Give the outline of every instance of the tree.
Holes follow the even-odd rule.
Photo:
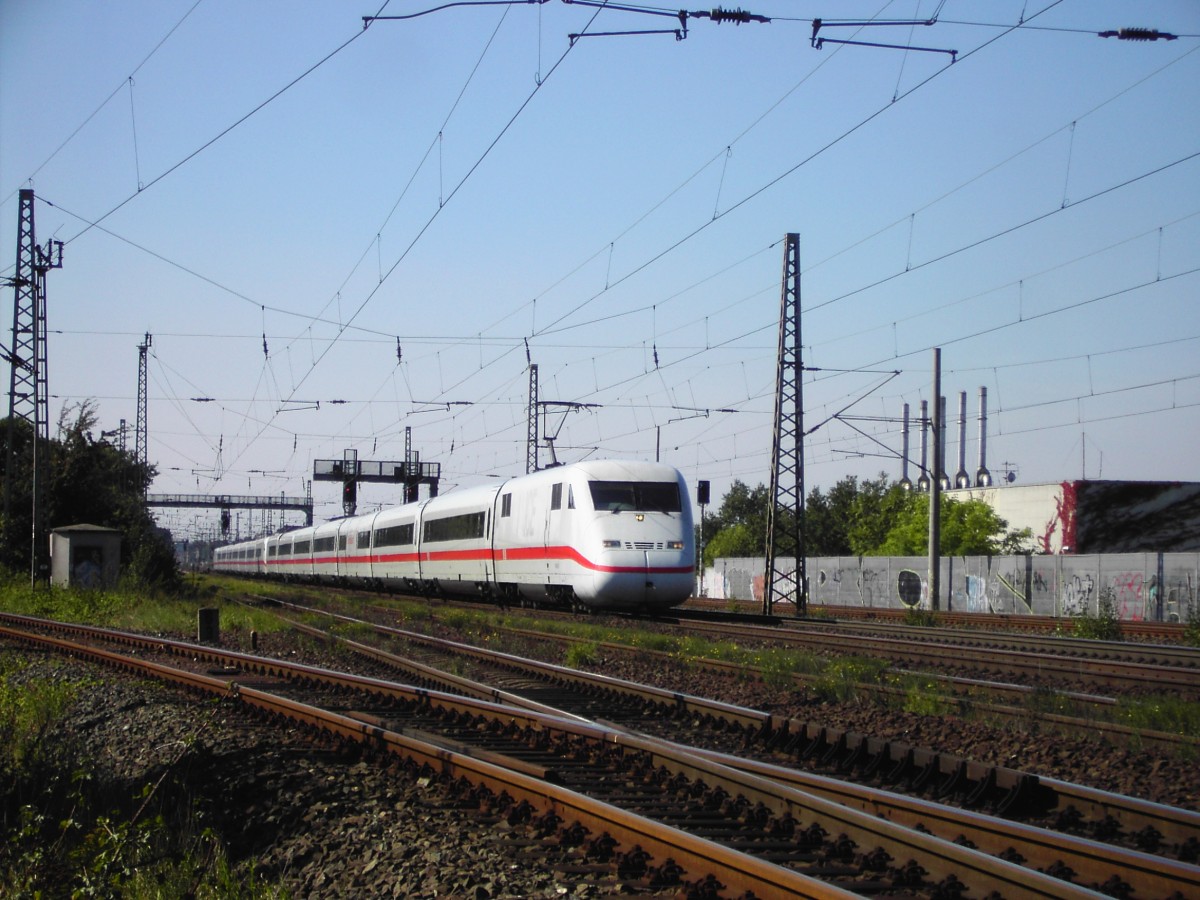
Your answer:
[[[119,529],[122,534],[122,566],[126,578],[137,586],[176,589],[181,581],[171,544],[166,540],[144,505],[144,494],[155,474],[153,467],[139,464],[132,455],[102,440],[97,442],[92,435],[98,421],[96,401],[88,400],[65,406],[60,416],[57,436],[48,443],[48,483],[45,495],[45,520],[49,528],[85,523]],[[18,456],[12,501],[13,519],[11,535],[22,525],[29,534],[29,454],[25,440],[24,454]],[[9,541],[5,564],[18,570],[29,565],[28,541]],[[29,429],[18,420],[16,438]]]
[[[911,495],[896,483],[891,483],[885,473],[881,473],[875,480],[865,480],[858,486],[858,490],[851,504],[850,524],[847,535],[853,554],[861,556],[881,554],[879,548],[883,545],[899,514],[905,509]]]
[[[809,556],[846,556],[854,552],[849,535],[854,509],[854,504],[859,492],[857,476],[847,476],[836,483],[826,494],[818,487],[813,488],[806,499],[804,524],[806,551]]]
[[[719,531],[707,542],[704,551],[704,566],[711,566],[716,558],[762,557],[764,549],[761,538],[758,538],[746,524],[735,524]]]
[[[860,480],[850,475],[837,482],[827,493],[816,487],[809,492],[805,506],[805,543],[808,556],[879,555],[920,556],[928,552],[928,517],[929,495],[906,490],[882,473],[877,478]],[[1007,522],[982,500],[955,501],[942,494],[940,553],[947,555],[991,555],[1028,552],[1034,543],[1030,529],[1008,530]],[[702,560],[707,567],[718,557],[751,557],[765,554],[767,516],[770,500],[765,485],[751,489],[739,481],[734,481],[716,514],[706,517],[705,534],[710,536]]]
[[[1022,532],[1008,531],[1008,524],[983,500],[956,501],[942,494],[940,508],[940,529],[939,552],[944,555],[993,555],[1006,552],[1021,552],[1022,538],[1030,538],[1027,528]],[[884,541],[870,555],[911,556],[928,553],[929,495],[910,493],[905,496],[903,506],[898,510]]]
[[[706,516],[704,535],[708,536],[703,556],[704,565],[711,565],[712,560],[719,556],[757,556],[765,554],[765,541],[769,498],[767,488],[761,484],[752,489],[739,480],[734,480],[724,497],[718,512]]]

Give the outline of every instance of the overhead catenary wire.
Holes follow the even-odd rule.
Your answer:
[[[488,341],[490,346],[492,341],[502,341],[502,336],[487,334],[478,335],[476,342]],[[422,345],[422,340],[419,338],[413,338],[414,348],[413,359],[417,360],[423,350]],[[655,342],[656,348],[661,351],[664,345],[657,339],[662,337],[667,333],[665,329],[660,333],[656,326],[656,338]],[[660,298],[648,298],[646,305],[652,305],[656,303],[661,306],[664,301]],[[681,321],[681,317],[675,317],[675,321],[670,323],[668,327],[673,326],[675,330],[684,327],[675,323]],[[347,341],[359,339],[351,337],[351,334],[347,333],[343,340]],[[664,369],[668,367],[669,363],[674,360],[663,359]],[[587,365],[591,365],[591,360],[580,360],[580,364]],[[394,336],[389,336],[380,340],[386,340],[390,343],[394,340]],[[379,251],[379,245],[377,241],[375,250]],[[275,339],[272,337],[272,346],[275,346]],[[451,335],[449,340],[454,340],[455,336]],[[364,340],[371,340],[371,338],[361,338]],[[749,445],[743,444],[743,449]],[[406,342],[410,339],[406,335]],[[461,445],[461,431],[460,433],[460,447]],[[546,346],[546,343],[542,343],[541,346]],[[287,330],[285,329],[278,329],[281,331]],[[448,386],[447,389],[454,390]],[[338,316],[339,321],[342,316]],[[314,334],[319,332],[314,331]]]

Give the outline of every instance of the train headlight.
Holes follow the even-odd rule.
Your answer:
[[[667,549],[670,550],[682,551],[684,548],[684,542],[680,541],[669,541],[666,545]]]
[[[609,540],[605,539],[602,543],[604,549],[620,549],[621,545],[621,541],[617,540]]]

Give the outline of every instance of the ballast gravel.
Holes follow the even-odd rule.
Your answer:
[[[323,747],[302,732],[259,722],[221,701],[203,701],[158,684],[131,679],[87,663],[0,645],[0,653],[17,652],[29,663],[19,677],[86,684],[49,740],[88,763],[93,783],[106,783],[108,794],[135,797],[148,785],[176,791],[194,813],[187,828],[211,828],[221,837],[232,863],[251,865],[257,878],[281,885],[296,898],[587,898],[661,895],[664,891],[580,864],[569,850],[529,838],[525,831],[466,807],[446,785]]]
[[[63,746],[76,743],[94,766],[94,774],[125,786],[131,795],[167,773],[198,817],[198,825],[219,833],[233,862],[251,864],[259,877],[283,885],[294,897],[538,898],[678,895],[678,889],[660,889],[581,862],[578,856],[469,808],[444,784],[321,747],[304,733],[258,722],[220,701],[201,702],[172,689],[122,676],[91,665],[21,650],[31,664],[23,676],[87,681],[89,685],[61,725]],[[746,680],[697,673],[694,669],[617,654],[592,667],[607,674],[883,737],[1190,809],[1200,804],[1200,783],[1194,763],[1167,755],[1114,748],[1093,742],[999,728],[950,716],[920,716],[867,704],[830,704]],[[337,660],[321,659],[314,643],[281,634],[266,635],[259,653],[338,668]],[[532,644],[515,652],[538,655]],[[471,638],[434,629],[467,642]]]

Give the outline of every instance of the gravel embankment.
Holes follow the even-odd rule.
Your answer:
[[[78,745],[98,777],[112,780],[134,794],[169,770],[167,779],[198,812],[201,824],[221,834],[233,862],[253,862],[260,877],[285,884],[295,897],[588,897],[658,893],[644,883],[590,871],[578,853],[530,841],[527,834],[463,809],[444,787],[316,746],[302,734],[254,722],[234,708],[215,702],[201,704],[171,689],[129,679],[84,663],[55,660],[21,650],[34,663],[24,677],[88,679],[90,683],[61,726],[61,746]],[[603,673],[883,737],[1191,809],[1200,806],[1200,778],[1193,763],[1152,752],[1115,749],[1097,743],[998,728],[953,717],[919,716],[866,704],[823,704],[798,692],[725,677],[698,674],[693,668],[615,654],[593,668]],[[263,655],[296,658],[333,667],[346,661],[316,658],[312,642],[268,634],[259,650]],[[517,651],[534,656],[537,647]]]
[[[465,809],[445,786],[317,746],[303,734],[256,722],[234,708],[214,701],[205,703],[167,687],[130,679],[82,662],[53,659],[23,649],[19,651],[31,664],[20,676],[88,683],[49,740],[58,745],[63,767],[73,767],[75,759],[86,761],[94,784],[104,784],[108,795],[133,797],[167,773],[157,790],[177,792],[181,804],[192,804],[198,818],[192,825],[212,828],[222,837],[232,863],[252,863],[259,878],[284,885],[292,896],[310,898],[367,897],[561,898],[659,894],[640,881],[595,872],[574,852],[530,840],[525,831]],[[68,896],[69,887],[52,896]]]

